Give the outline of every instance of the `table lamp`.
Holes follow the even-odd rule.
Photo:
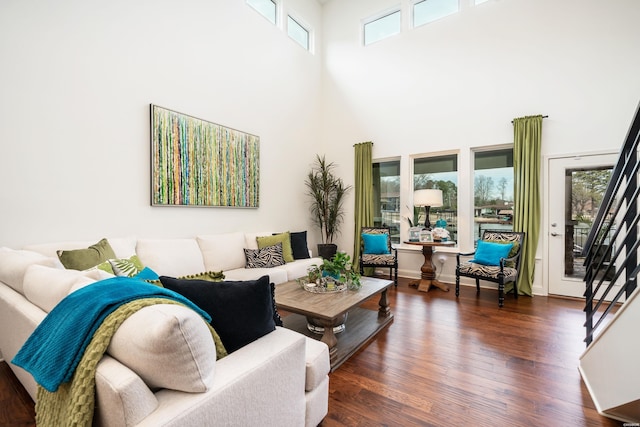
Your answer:
[[[414,190],[414,206],[424,206],[426,215],[424,226],[424,229],[431,230],[431,224],[429,219],[430,211],[430,207],[439,207],[443,205],[443,195],[442,190],[436,189],[423,189],[419,190]]]

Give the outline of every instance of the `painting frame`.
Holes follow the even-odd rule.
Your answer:
[[[236,208],[258,208],[260,189],[260,136],[237,130],[150,103],[151,139],[151,206],[229,207]]]

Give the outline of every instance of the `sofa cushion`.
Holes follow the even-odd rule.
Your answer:
[[[251,269],[243,268],[225,271],[225,280],[232,281],[238,281],[255,280],[263,276],[268,276],[270,281],[276,284],[284,283],[288,281],[288,268],[291,263],[290,263],[280,267],[266,268],[259,268]]]
[[[305,390],[310,391],[318,387],[330,372],[330,360],[328,346],[324,343],[315,339],[307,337],[306,342],[306,354],[305,358],[306,364],[306,375]]]
[[[323,262],[322,258],[309,258],[307,259],[300,259],[295,261],[291,263],[287,263],[286,266],[282,267],[286,270],[287,276],[286,281],[290,281],[308,275],[308,269],[313,265],[320,266]]]
[[[173,304],[156,304],[142,308],[125,320],[114,334],[107,350],[110,355],[138,374],[151,389],[164,388],[188,392],[205,392],[211,387],[215,373],[216,348],[210,331],[203,319],[195,312],[189,308]]]
[[[68,269],[81,270],[85,270],[96,266],[109,259],[116,258],[116,255],[107,239],[104,238],[87,248],[83,248],[70,250],[58,250],[56,253],[63,266]]]
[[[99,279],[98,271],[83,272],[75,270],[69,270],[54,268],[38,265],[32,265],[27,270],[24,277],[24,294],[27,299],[46,312],[50,312],[58,303],[70,293]]]
[[[281,243],[284,260],[286,262],[290,262],[294,261],[291,245],[290,234],[289,232],[285,232],[268,236],[260,236],[256,238],[257,242],[258,249],[261,249]]]
[[[291,232],[290,235],[291,245],[294,259],[306,259],[310,258],[310,256],[307,241],[307,231],[300,232]]]
[[[0,250],[0,280],[21,294],[24,294],[23,287],[24,277],[27,270],[31,265],[40,265],[53,267],[56,264],[54,259],[35,252],[24,250],[18,250],[2,247]]]
[[[264,237],[273,235],[273,233],[269,231],[270,232],[266,232],[262,231],[264,232],[257,232],[245,233],[245,245],[244,247],[251,249],[258,249],[257,238],[260,237]]]
[[[63,241],[65,242],[33,244],[25,246],[24,249],[40,253],[49,257],[54,257],[57,261],[57,250],[71,250],[86,247],[94,243],[91,241]],[[127,237],[107,237],[108,240],[117,258],[127,258],[135,254],[136,242],[136,237],[132,236]]]
[[[235,281],[211,282],[196,280],[184,280],[161,276],[160,280],[165,288],[172,290],[188,298],[205,311],[212,317],[211,324],[219,335],[226,349],[230,353],[267,334],[275,329],[273,303],[270,284],[268,276],[264,276],[257,280],[247,281]]]
[[[136,248],[136,252],[142,264],[150,268],[160,275],[174,276],[185,276],[191,274],[195,274],[206,270],[203,259],[202,253],[196,239],[139,239]]]
[[[223,271],[245,267],[245,258],[243,250],[245,246],[245,237],[243,233],[235,232],[233,233],[226,233],[215,235],[202,235],[197,237],[197,241],[202,253],[206,269],[214,271]]]
[[[259,249],[244,249],[246,261],[246,268],[268,268],[277,267],[285,264],[285,260],[283,255],[281,242],[276,244]]]

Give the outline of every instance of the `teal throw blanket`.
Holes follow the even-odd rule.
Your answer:
[[[160,297],[177,301],[193,309],[209,323],[212,318],[192,302],[179,294],[170,290],[147,283],[140,279],[125,277],[116,277],[97,282],[73,292],[56,305],[37,327],[11,362],[32,374],[37,383],[50,392],[55,392],[61,383],[70,382],[75,370],[95,332],[106,317],[121,305],[140,298]]]

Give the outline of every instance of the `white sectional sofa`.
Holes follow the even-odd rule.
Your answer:
[[[329,353],[325,344],[281,327],[216,361],[215,350],[207,326],[194,311],[183,306],[160,304],[143,308],[127,319],[116,332],[106,353],[98,365],[96,376],[96,401],[95,424],[107,426],[203,426],[316,426],[328,412]],[[95,240],[32,245],[21,249],[0,248],[0,352],[30,395],[36,400],[36,383],[28,372],[10,363],[30,335],[51,309],[69,293],[106,277],[106,273],[93,269],[85,271],[64,270],[55,251],[89,247]],[[270,268],[245,268],[244,248],[257,248],[256,237],[273,233],[227,233],[176,239],[107,238],[117,258],[127,258],[135,254],[143,264],[161,275],[177,277],[211,271],[223,271],[227,280],[245,280],[256,279],[266,274],[275,285],[304,275],[309,265],[322,263],[320,258],[297,259],[282,266]],[[132,351],[135,357],[119,357]],[[157,349],[159,341],[163,350],[158,354]]]

